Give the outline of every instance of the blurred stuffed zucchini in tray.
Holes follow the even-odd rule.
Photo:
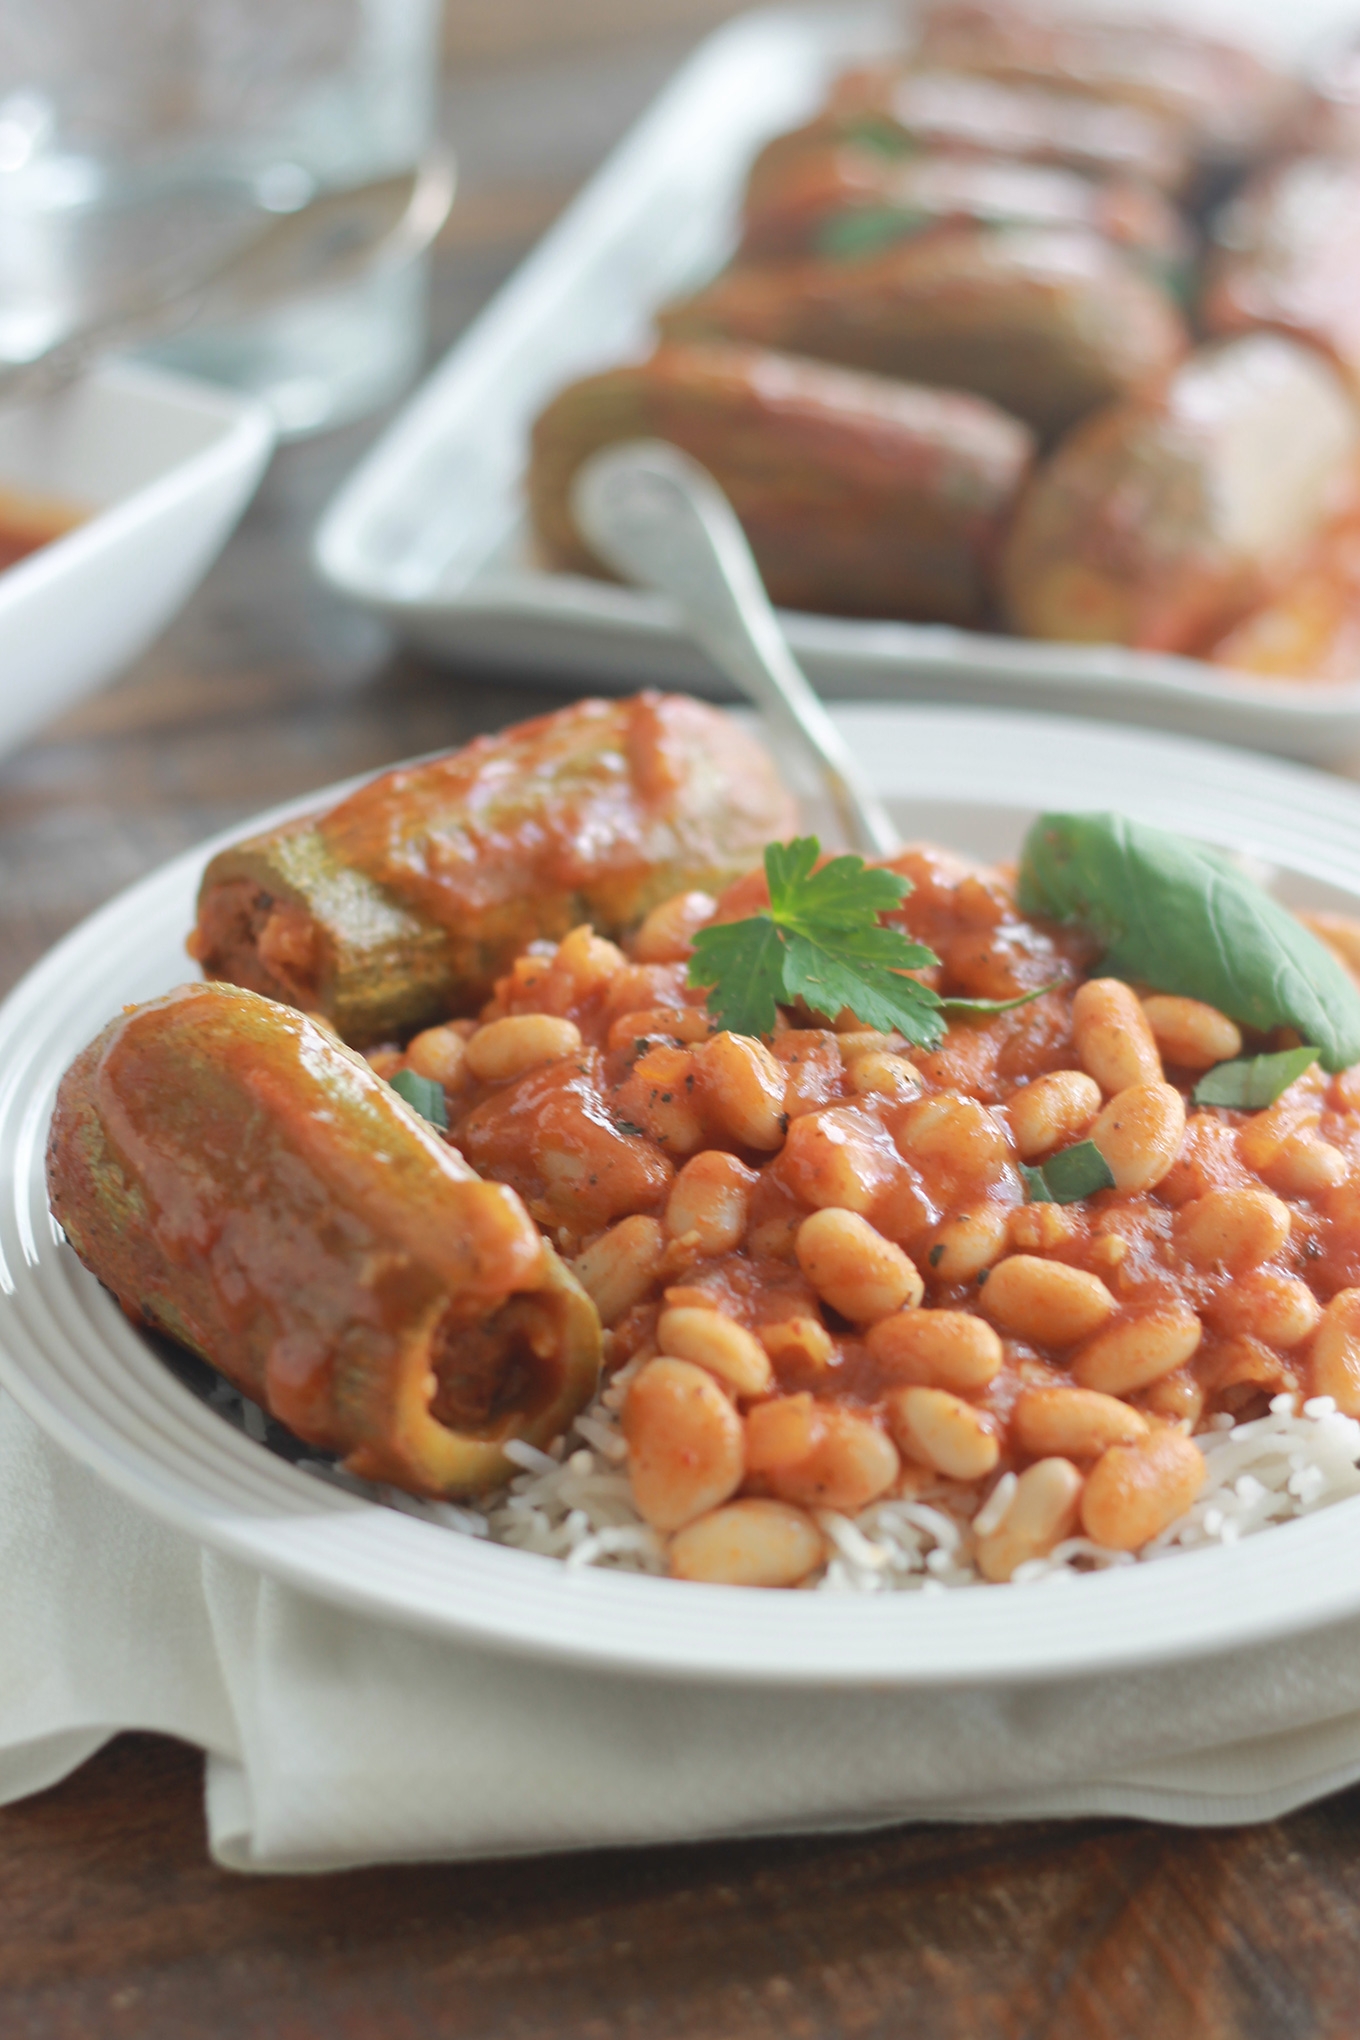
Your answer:
[[[747,174],[734,255],[722,272],[657,310],[658,350],[555,392],[534,428],[527,486],[536,538],[553,567],[600,572],[570,521],[566,492],[574,467],[597,445],[633,436],[670,438],[708,466],[733,501],[776,601],[793,608],[1191,653],[1249,677],[1360,680],[1360,580],[1354,564],[1360,340],[1360,126],[1345,75],[1308,82],[1236,39],[1142,16],[1017,0],[938,0],[918,11],[900,52],[829,80],[821,108],[761,148]]]
[[[662,309],[661,333],[672,340],[729,339],[836,362],[910,381],[969,390],[1022,418],[1046,437],[1060,432],[1091,410],[1166,372],[1186,348],[1185,326],[1168,296],[1110,243],[1088,232],[1022,227],[1001,231],[951,226],[855,259],[733,269],[697,295]]]
[[[1198,652],[1267,597],[1336,516],[1354,505],[1360,425],[1345,386],[1319,356],[1275,335],[1257,334],[1197,351],[1159,392],[1104,410],[1073,433],[1036,476],[1013,521],[1002,569],[1009,616],[1028,635],[1084,641],[1116,641],[1157,650]]]
[[[772,597],[791,608],[898,617],[942,617],[967,625],[988,620],[990,570],[1013,503],[1033,457],[1034,438],[1024,425],[985,401],[957,391],[925,388],[756,349],[720,344],[666,344],[644,363],[613,369],[573,385],[542,413],[534,429],[530,487],[534,530],[552,562],[566,568],[601,571],[576,533],[568,502],[572,476],[588,455],[611,441],[661,437],[683,448],[712,471],[737,509]]]
[[[770,200],[808,155],[832,146],[852,148],[890,161],[908,159],[927,153],[1058,166],[1092,177],[1131,176],[1173,194],[1184,187],[1193,173],[1187,139],[1171,122],[1140,109],[1092,102],[1075,93],[1005,85],[983,76],[896,64],[857,68],[834,82],[824,110],[812,120],[769,141],[753,161],[748,182],[748,204],[753,207]]]
[[[946,225],[992,228],[1071,228],[1091,232],[1124,250],[1159,283],[1181,296],[1186,289],[1193,244],[1185,218],[1156,188],[1133,178],[1093,178],[1062,167],[993,158],[930,153],[897,159],[870,149],[829,146],[790,166],[790,175],[764,196],[752,195],[744,216],[741,256],[751,263],[817,256],[850,258],[873,253]]]

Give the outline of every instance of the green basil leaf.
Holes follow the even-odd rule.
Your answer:
[[[872,254],[924,231],[934,223],[930,215],[919,209],[906,206],[885,205],[844,211],[831,216],[820,225],[813,236],[813,252],[828,260],[849,260]]]
[[[850,143],[890,157],[898,157],[916,153],[915,146],[899,126],[890,119],[866,111],[844,121],[841,130],[841,138]]]
[[[1088,931],[1102,947],[1101,968],[1109,974],[1207,1002],[1239,1023],[1264,1032],[1286,1025],[1314,1044],[1323,1067],[1334,1072],[1360,1060],[1360,991],[1335,957],[1281,905],[1217,854],[1178,836],[1113,814],[1052,814],[1042,815],[1027,835],[1021,860],[1019,894],[1022,911],[1076,924]]]
[[[1103,1190],[1115,1187],[1115,1179],[1103,1155],[1093,1142],[1088,1140],[1060,1152],[1043,1164],[1045,1179],[1055,1202],[1062,1204],[1072,1203]]]
[[[389,1081],[393,1090],[422,1117],[442,1130],[447,1130],[448,1122],[445,1096],[442,1085],[409,1069],[404,1069],[397,1072]]]
[[[1199,1104],[1249,1110],[1258,1110],[1273,1104],[1291,1084],[1318,1060],[1318,1051],[1309,1045],[1296,1049],[1221,1063],[1206,1073],[1195,1086],[1192,1099]]]
[[[1115,1180],[1104,1157],[1094,1143],[1088,1140],[1060,1152],[1037,1168],[1021,1165],[1029,1202],[1050,1202],[1062,1205],[1074,1203],[1101,1190],[1113,1188]]]

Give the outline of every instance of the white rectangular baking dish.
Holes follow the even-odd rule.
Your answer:
[[[620,690],[651,682],[725,694],[726,686],[680,631],[664,600],[536,565],[527,536],[520,486],[529,424],[548,397],[575,376],[647,351],[652,308],[715,268],[730,248],[744,169],[763,138],[806,117],[836,70],[901,41],[901,13],[872,5],[766,10],[740,17],[706,41],[365,459],[331,506],[315,538],[315,564],[335,589],[382,614],[426,650],[564,684]],[[1337,765],[1360,747],[1360,683],[1268,683],[1224,674],[1193,660],[1107,647],[1050,645],[935,626],[787,614],[788,635],[818,688],[829,696],[1024,706],[1143,723]],[[1198,0],[1191,13],[1239,23],[1250,16],[1276,41],[1297,46],[1354,18],[1355,0],[1300,0],[1284,20],[1270,0]]]

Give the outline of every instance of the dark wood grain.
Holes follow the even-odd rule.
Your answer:
[[[205,1860],[199,1756],[163,1740],[124,1737],[64,1786],[0,1814],[0,2040],[236,2040],[916,2040],[1339,2040],[1360,2030],[1360,1792],[1260,1829],[1192,1835],[1112,1822],[945,1828],[279,1880],[232,1878]],[[552,705],[548,690],[423,662],[319,590],[306,571],[307,540],[318,512],[382,421],[283,454],[241,530],[186,612],[135,671],[0,767],[0,983],[6,985],[85,912],[165,857],[270,801]],[[449,123],[463,154],[463,197],[438,252],[435,334],[441,346],[466,323],[681,54],[690,33],[728,9],[722,0],[452,0]]]
[[[170,1743],[126,1737],[65,1785],[5,1814],[0,1832],[0,2028],[8,2040],[123,2033],[145,2040],[370,2040],[908,2040],[1340,2040],[1355,2033],[1355,1912],[1360,1899],[1360,1792],[1278,1824],[1239,1832],[1188,1834],[1113,1822],[892,1830],[865,1837],[787,1839],[490,1864],[384,1869],[310,1879],[245,1880],[214,1870],[201,1853],[198,1757]]]

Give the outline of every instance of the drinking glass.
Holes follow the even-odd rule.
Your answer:
[[[0,363],[30,361],[85,321],[238,247],[272,215],[299,210],[320,193],[365,183],[415,166],[434,134],[441,0],[0,0]],[[284,433],[304,433],[361,414],[394,394],[419,366],[425,322],[426,268],[421,262],[372,274],[210,330],[189,329],[149,349],[156,360],[258,393],[271,403]]]

